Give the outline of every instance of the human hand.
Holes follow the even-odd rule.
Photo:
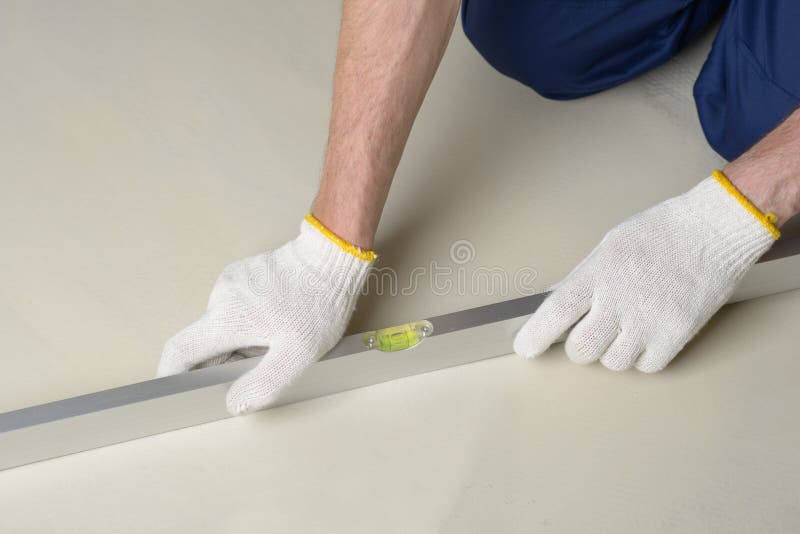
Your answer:
[[[719,170],[686,193],[661,203],[630,218],[610,231],[589,255],[562,281],[517,334],[514,341],[514,352],[529,358],[537,357],[577,322],[567,338],[565,349],[570,359],[585,365],[598,360],[610,370],[624,370],[634,366],[641,371],[650,373],[662,370],[728,299],[743,276],[780,235],[774,224],[774,214],[764,215],[741,194]]]
[[[213,288],[206,313],[194,323],[177,334],[166,343],[158,368],[157,376],[167,376],[222,363],[266,351],[263,361],[232,384],[226,398],[228,410],[233,414],[242,414],[266,407],[312,363],[329,351],[342,337],[375,256],[374,252],[362,250],[340,239],[310,215],[302,222],[299,236],[276,250],[238,261],[225,268]]]

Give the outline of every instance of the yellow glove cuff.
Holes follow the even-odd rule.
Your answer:
[[[740,192],[721,170],[713,170],[712,177],[752,215],[765,227],[776,240],[780,238],[781,234],[779,230],[775,225],[778,217],[772,212],[764,213]]]
[[[372,262],[378,257],[374,250],[366,250],[352,244],[335,234],[325,226],[316,218],[310,212],[305,216],[305,220],[314,227],[324,236],[345,252],[354,256],[362,260]]]

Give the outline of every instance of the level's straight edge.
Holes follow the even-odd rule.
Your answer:
[[[257,364],[260,358],[253,358],[170,377],[161,378],[0,414],[0,470],[229,417],[224,404],[225,393],[230,382]],[[288,389],[276,405],[291,403],[399,378],[472,362],[510,353],[513,335],[547,295],[537,294],[429,318],[434,328],[433,334],[411,349],[390,354],[364,348],[361,334],[347,336],[324,358],[310,367],[299,380]],[[758,297],[800,287],[800,237],[779,242],[747,276],[734,295],[733,301]]]

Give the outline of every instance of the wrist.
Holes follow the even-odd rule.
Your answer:
[[[372,262],[378,257],[374,250],[365,249],[354,244],[344,239],[332,231],[311,213],[307,213],[301,226],[301,236],[305,232],[323,239],[327,243],[327,247],[332,246],[345,254],[366,262]]]
[[[348,242],[363,249],[373,249],[380,212],[368,205],[368,200],[362,188],[354,188],[348,191],[332,191],[326,187],[322,187],[312,207],[311,212],[315,218],[333,233]]]
[[[780,237],[780,232],[775,225],[775,213],[764,213],[740,192],[721,171],[715,170],[710,177],[701,182],[682,197],[687,204],[688,210],[708,235],[725,236],[724,243],[718,243],[719,247],[733,253],[737,257],[743,254],[748,255],[748,251],[755,253],[759,251],[763,253],[772,243]]]
[[[723,171],[734,186],[763,213],[772,212],[777,216],[776,226],[780,227],[788,220],[800,212],[800,175],[797,171],[789,172],[785,169],[777,170],[767,163],[761,164],[757,161],[747,160],[743,161],[737,160],[727,165]]]
[[[292,266],[298,269],[297,273],[311,288],[321,280],[325,281],[324,289],[335,288],[346,294],[354,294],[360,290],[364,284],[368,272],[377,257],[374,251],[362,249],[347,242],[333,233],[309,213],[301,223],[299,236],[287,245],[294,250],[292,257],[300,261]]]
[[[780,226],[788,220],[800,212],[800,152],[797,148],[800,137],[800,108],[776,128],[744,154],[724,167],[725,174],[740,192],[744,195],[763,212],[773,212],[777,217],[776,225]]]

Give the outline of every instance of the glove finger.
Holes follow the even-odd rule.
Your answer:
[[[586,315],[572,330],[565,343],[565,350],[571,361],[580,364],[587,364],[598,360],[619,334],[618,320],[601,306],[595,303]]]
[[[274,403],[282,391],[298,378],[309,365],[318,358],[311,347],[300,347],[289,341],[279,341],[270,345],[268,352],[257,366],[243,375],[230,386],[226,400],[228,411],[233,415],[240,415],[262,409]]]
[[[646,373],[655,373],[664,369],[674,357],[677,353],[677,351],[667,346],[648,346],[643,353],[636,361],[634,366],[640,371]]]
[[[588,276],[577,275],[569,277],[561,284],[554,291],[528,320],[516,336],[514,342],[514,350],[517,354],[529,358],[536,357],[549,348],[552,344],[590,309],[591,301],[591,287]]]
[[[626,370],[631,368],[636,360],[642,353],[644,349],[644,344],[639,337],[623,331],[619,334],[600,359],[601,364],[609,370],[618,371]]]
[[[164,347],[157,371],[157,378],[186,372],[198,366],[207,366],[214,362],[222,363],[228,359],[233,352],[241,348],[266,345],[265,341],[261,339],[253,339],[240,335],[226,324],[214,320],[210,315],[206,314],[168,340]]]

